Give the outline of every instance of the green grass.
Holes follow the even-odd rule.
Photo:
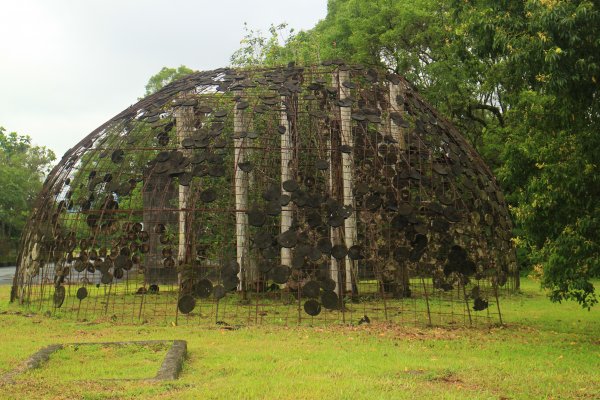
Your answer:
[[[160,366],[169,348],[169,344],[157,343],[145,344],[108,345],[104,344],[84,345],[68,345],[52,354],[49,361],[43,367],[29,371],[25,379],[36,380],[48,379],[66,382],[72,381],[108,379],[148,379],[153,378]]]
[[[15,314],[15,308],[4,303],[0,307],[0,337],[2,344],[0,355],[0,372],[7,371],[47,344],[55,343],[169,339],[188,340],[189,357],[179,380],[172,382],[152,382],[108,379],[112,370],[127,368],[126,364],[109,357],[103,363],[110,366],[102,375],[82,370],[88,367],[69,358],[70,370],[56,371],[49,363],[36,372],[20,375],[15,384],[0,386],[0,398],[120,399],[125,398],[188,399],[270,398],[291,399],[481,399],[600,398],[600,309],[584,310],[572,303],[551,304],[535,282],[525,279],[522,284],[524,293],[501,299],[506,327],[482,328],[418,328],[384,324],[283,327],[265,325],[230,331],[202,328],[193,325],[149,324],[132,326],[113,324],[106,320],[83,322],[40,315]],[[142,355],[131,355],[132,362],[137,360],[139,376],[152,376],[156,371],[156,361],[144,368],[139,361]],[[0,287],[0,298],[7,299],[9,287]]]

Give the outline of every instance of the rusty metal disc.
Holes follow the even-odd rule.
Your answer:
[[[362,253],[362,246],[358,245],[352,245],[348,250],[348,257],[353,260],[359,260],[364,258],[363,254]]]
[[[318,240],[317,245],[318,250],[323,254],[327,256],[331,254],[332,249],[332,245],[330,239],[325,237]]]
[[[304,284],[302,288],[302,292],[303,296],[312,298],[316,298],[319,297],[320,291],[320,284],[316,281],[309,281]]]
[[[332,227],[335,228],[342,226],[344,223],[344,217],[340,215],[333,215],[329,217],[327,221],[327,224]]]
[[[317,159],[315,163],[315,167],[319,170],[323,171],[329,169],[329,162],[325,160],[321,159]]]
[[[181,313],[186,314],[190,313],[195,308],[196,302],[193,296],[189,295],[184,295],[179,299],[178,304],[178,308]]]
[[[83,300],[84,299],[88,296],[88,292],[86,288],[84,287],[80,287],[77,291],[76,296],[79,300]]]
[[[122,268],[116,268],[114,269],[114,273],[113,275],[115,279],[122,279],[124,275],[124,269]]]
[[[280,246],[287,248],[292,248],[292,247],[296,246],[298,240],[298,236],[296,231],[292,230],[289,230],[285,232],[278,235],[277,240]]]
[[[351,146],[347,145],[341,145],[340,148],[340,152],[347,154],[352,154],[353,148]]]
[[[251,209],[247,211],[249,225],[257,227],[262,227],[266,221],[267,216],[265,212],[257,208],[251,208]]]
[[[326,269],[321,273],[324,273],[319,280],[321,287],[324,291],[334,291],[336,287],[336,282],[329,276],[330,272],[328,269],[327,265],[325,265]]]
[[[56,287],[53,296],[53,300],[54,306],[59,309],[62,305],[65,299],[65,293],[66,295],[65,287],[61,285]]]
[[[488,302],[488,301],[479,297],[477,297],[474,299],[473,310],[478,311],[482,311],[488,308],[489,303]]]
[[[254,167],[252,162],[248,161],[246,162],[242,162],[238,163],[238,168],[244,172],[248,173],[252,171]]]
[[[288,181],[284,181],[282,184],[283,189],[288,192],[294,192],[298,190],[300,188],[299,187],[298,183],[294,180],[286,180]]]
[[[208,189],[202,191],[199,196],[201,201],[205,203],[209,203],[213,202],[217,199],[217,195],[216,191],[212,188],[208,188]]]
[[[220,285],[216,285],[213,289],[213,295],[216,300],[219,300],[225,297],[227,291],[225,290],[224,286]]]
[[[111,159],[113,163],[121,163],[124,159],[124,151],[121,149],[116,149],[118,150],[114,150],[111,155]]]
[[[185,172],[178,176],[178,181],[179,185],[184,186],[189,186],[194,176],[192,173],[188,172]]]
[[[335,310],[339,308],[339,299],[337,294],[332,290],[324,290],[321,294],[321,302],[323,306],[327,309],[331,310]]]
[[[212,294],[213,290],[213,286],[211,281],[207,279],[203,279],[193,285],[193,292],[196,297],[203,298],[207,298]]]
[[[81,259],[77,259],[74,264],[73,268],[78,272],[83,272],[86,268],[86,262],[82,261]]]
[[[258,267],[259,272],[266,274],[270,272],[274,266],[272,263],[266,260],[259,262]]]
[[[113,276],[110,272],[106,272],[102,274],[101,281],[102,284],[111,284],[113,280]]]
[[[256,247],[260,249],[264,249],[272,245],[273,243],[274,237],[267,231],[260,230],[255,234],[254,239],[254,243]]]
[[[307,314],[312,316],[316,316],[320,314],[321,310],[321,305],[317,300],[312,299],[308,300],[304,303],[304,309]]]
[[[334,246],[333,246],[331,251],[331,255],[335,258],[339,260],[343,259],[348,253],[348,250],[344,244],[338,244]]]
[[[236,289],[240,281],[237,275],[228,275],[230,276],[226,276],[222,277],[222,284],[224,288],[228,291],[232,291],[232,290]]]
[[[274,267],[270,272],[270,277],[275,283],[280,284],[285,284],[288,280],[289,277],[291,273],[291,271],[289,267],[285,265],[281,265]]]

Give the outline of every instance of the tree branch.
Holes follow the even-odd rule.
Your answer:
[[[476,104],[472,105],[469,105],[468,109],[469,113],[469,116],[478,121],[480,120],[476,118],[472,115],[472,110],[474,109],[485,110],[492,112],[496,117],[501,127],[505,127],[504,119],[501,111],[496,107],[490,105],[484,104]]]

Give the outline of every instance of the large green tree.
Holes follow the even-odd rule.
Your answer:
[[[507,120],[506,143],[501,156],[502,166],[498,171],[514,205],[514,215],[521,230],[520,244],[529,250],[529,258],[541,271],[543,285],[551,290],[551,298],[556,301],[572,299],[587,307],[598,302],[590,278],[600,275],[600,165],[600,103],[598,97],[598,80],[600,76],[600,3],[596,1],[537,0],[533,1],[476,1],[455,3],[456,17],[462,24],[469,39],[467,46],[478,58],[496,60],[484,78],[502,88],[502,95],[508,105],[505,115]]]
[[[0,199],[0,262],[14,262],[17,243],[25,224],[34,199],[41,188],[44,179],[51,167],[51,163],[56,159],[53,152],[45,147],[33,145],[29,136],[20,135],[14,132],[7,133],[4,128],[0,126],[0,186],[3,190]]]
[[[245,59],[238,57],[237,64],[279,64],[296,60],[307,63],[336,58],[390,69],[409,78],[429,101],[449,117],[463,132],[495,171],[505,189],[516,224],[515,232],[522,263],[540,272],[543,286],[551,290],[552,300],[572,299],[587,307],[597,303],[591,278],[600,275],[600,184],[599,180],[600,110],[598,102],[598,81],[600,77],[600,2],[587,0],[329,0],[327,16],[308,32],[290,32],[281,39],[281,29],[271,29],[269,37],[260,36],[260,32],[249,31],[238,54],[253,54]]]

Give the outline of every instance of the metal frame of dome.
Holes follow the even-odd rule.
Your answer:
[[[245,324],[267,322],[283,323],[354,321],[367,314],[371,321],[381,320],[428,324],[501,322],[499,290],[512,287],[517,266],[511,239],[511,223],[503,196],[490,170],[458,131],[418,95],[409,83],[400,76],[334,60],[318,66],[253,69],[223,69],[195,73],[169,85],[118,114],[69,150],[49,175],[39,195],[22,238],[11,298],[27,306],[88,319],[108,315],[130,321],[161,319],[211,324],[220,321]]]

